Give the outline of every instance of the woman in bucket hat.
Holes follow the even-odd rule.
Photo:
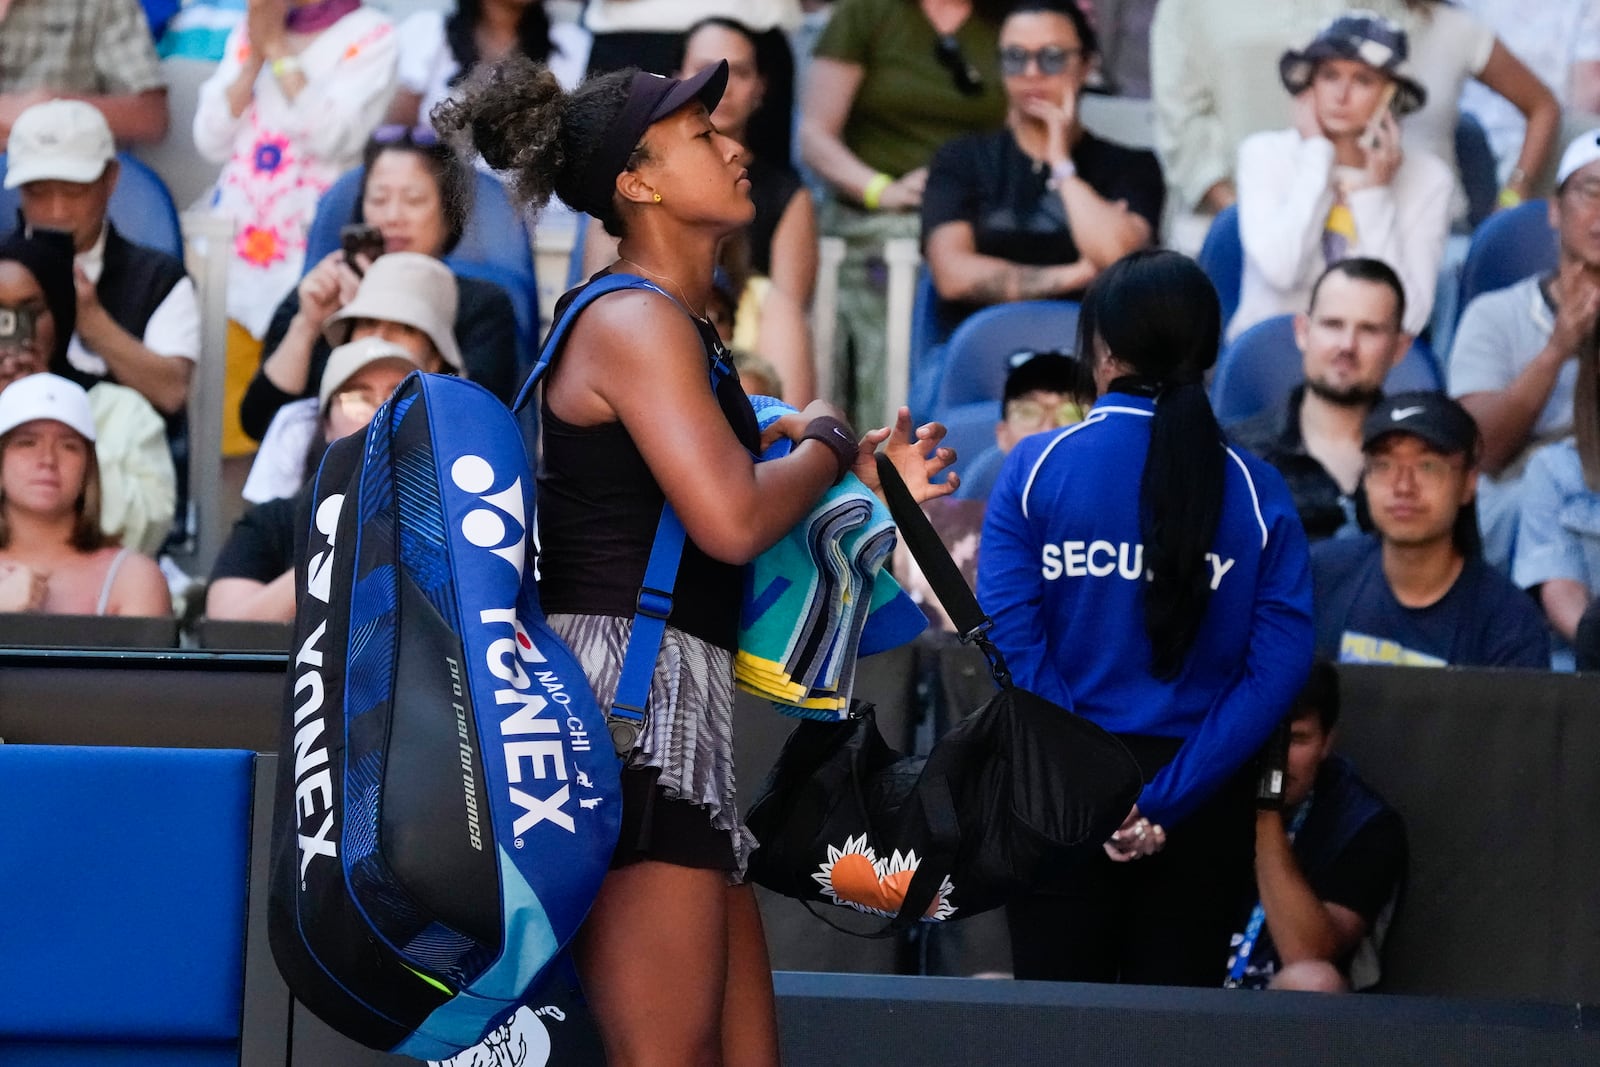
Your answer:
[[[1427,95],[1407,64],[1408,45],[1405,32],[1394,22],[1365,10],[1331,19],[1305,48],[1286,52],[1280,62],[1280,80],[1294,99],[1294,127],[1252,135],[1241,144],[1238,161],[1239,218],[1245,261],[1239,307],[1229,327],[1230,336],[1275,315],[1304,311],[1315,280],[1329,264],[1354,255],[1379,259],[1395,269],[1405,285],[1407,331],[1417,334],[1428,322],[1449,225],[1453,177],[1447,164],[1426,152],[1401,150],[1399,118],[1421,107]]]
[[[767,437],[794,442],[787,457],[755,464],[763,437],[736,374],[712,375],[729,358],[706,315],[719,241],[748,225],[754,213],[741,145],[718,132],[710,120],[729,76],[725,61],[680,81],[629,69],[592,78],[568,95],[550,71],[519,57],[478,73],[459,98],[434,110],[436,128],[470,135],[477,150],[536,209],[554,193],[570,206],[595,216],[619,240],[617,270],[653,283],[600,296],[578,317],[542,385],[543,448],[539,481],[540,599],[549,622],[576,653],[602,706],[611,703],[662,503],[669,502],[688,533],[671,610],[649,691],[644,732],[624,748],[622,830],[609,873],[572,948],[611,1063],[761,1064],[778,1062],[774,997],[756,897],[741,878],[753,840],[739,819],[733,769],[733,664],[745,564],[789,532],[829,488],[852,470],[876,483],[871,453],[891,432],[876,430],[860,442],[823,401],[775,422]],[[931,495],[954,487],[927,484],[955,455],[934,447],[943,430],[927,427],[912,444],[904,411],[894,449],[909,481]]]

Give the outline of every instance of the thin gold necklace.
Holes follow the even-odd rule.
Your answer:
[[[704,312],[696,312],[691,303],[687,299],[681,284],[667,275],[649,269],[628,257],[619,257],[619,262],[627,262],[642,272],[669,284],[676,290],[676,298],[684,308],[693,316],[704,321],[708,321]]]

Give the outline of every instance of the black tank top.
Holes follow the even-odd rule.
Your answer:
[[[632,617],[665,497],[625,428],[618,421],[584,428],[563,422],[542,399],[543,446],[538,483],[539,584],[541,604],[546,614],[571,613]],[[711,559],[690,540],[686,543],[677,579],[670,625],[731,652],[736,649],[743,580],[743,568]],[[753,453],[759,447],[759,424],[731,365],[715,390],[719,405],[740,442]],[[728,359],[713,326],[695,319],[706,355],[708,389],[713,361]],[[555,309],[558,318],[573,294],[567,294]]]

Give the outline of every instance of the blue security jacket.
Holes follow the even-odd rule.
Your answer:
[[[1027,438],[1008,456],[988,506],[979,559],[978,597],[994,621],[993,639],[1005,656],[1017,684],[1078,713],[1114,733],[1181,738],[1184,742],[1173,761],[1148,781],[1139,801],[1140,813],[1169,826],[1182,820],[1255,754],[1293,701],[1309,670],[1314,639],[1307,543],[1287,489],[1274,469],[1250,455],[1228,450],[1222,516],[1209,558],[1213,588],[1203,626],[1181,673],[1169,683],[1153,678],[1144,620],[1139,488],[1155,402],[1115,392],[1102,397],[1084,423]]]

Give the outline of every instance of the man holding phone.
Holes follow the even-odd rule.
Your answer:
[[[1278,751],[1277,766],[1267,768],[1258,802],[1255,867],[1257,898],[1234,941],[1225,985],[1231,988],[1265,988],[1338,993],[1371,987],[1379,980],[1379,949],[1397,903],[1408,855],[1401,817],[1357,776],[1347,760],[1331,752],[1341,705],[1337,673],[1329,661],[1316,662],[1285,724],[1287,747]]]
[[[1401,150],[1399,118],[1422,107],[1427,95],[1406,64],[1408,45],[1405,32],[1394,22],[1366,11],[1341,15],[1327,23],[1304,49],[1287,51],[1280,60],[1280,79],[1295,99],[1293,128],[1254,134],[1241,144],[1236,168],[1240,235],[1246,257],[1239,306],[1227,330],[1230,337],[1265,319],[1302,310],[1308,304],[1311,288],[1328,264],[1354,256],[1378,259],[1393,268],[1405,284],[1405,332],[1420,334],[1431,316],[1437,276],[1449,228],[1454,179],[1448,164],[1427,153]]]

